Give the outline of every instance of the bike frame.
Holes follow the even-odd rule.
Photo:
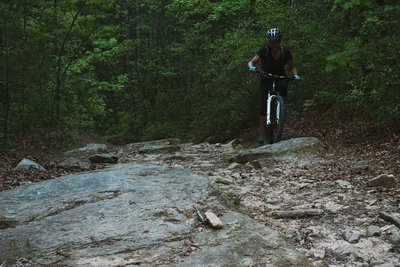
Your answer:
[[[272,80],[272,86],[268,89],[266,101],[266,112],[265,116],[266,136],[267,143],[272,143],[280,141],[283,130],[283,126],[285,118],[285,109],[284,102],[283,98],[279,94],[279,93],[276,89],[276,85],[279,80],[284,80],[288,81],[293,80],[288,78],[285,76],[272,75],[272,74],[265,72],[256,72],[257,75]]]
[[[257,72],[258,75],[269,79],[272,80],[272,87],[268,91],[266,102],[267,106],[266,121],[266,125],[270,125],[272,124],[271,117],[271,108],[272,96],[275,95],[279,95],[279,92],[275,90],[276,86],[276,82],[279,80],[285,80],[289,81],[293,79],[290,79],[285,76],[281,76],[273,75],[269,73],[265,72]],[[279,111],[279,107],[280,103],[278,103],[278,109],[277,107],[278,114],[276,114],[277,118],[281,117],[280,116]]]
[[[267,103],[266,116],[266,125],[271,125],[271,109],[272,95],[278,95],[279,93],[275,90],[276,82],[277,81],[273,80],[272,85],[272,86],[271,90],[268,91],[266,103]],[[278,102],[277,112],[276,117],[279,118],[280,116],[279,111],[279,107],[280,103]]]

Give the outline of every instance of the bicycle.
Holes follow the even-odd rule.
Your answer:
[[[267,94],[266,105],[267,105],[265,119],[265,131],[263,140],[263,144],[272,144],[281,141],[283,130],[285,118],[285,105],[283,97],[279,95],[279,92],[275,90],[276,84],[279,80],[291,81],[295,78],[288,78],[284,76],[273,75],[269,73],[261,71],[256,71],[256,75],[272,80],[272,85],[269,89]]]

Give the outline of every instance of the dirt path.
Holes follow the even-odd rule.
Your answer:
[[[352,136],[347,136],[343,130],[331,128],[330,135],[319,134],[326,147],[319,153],[307,156],[282,158],[275,161],[273,166],[261,169],[249,164],[239,164],[227,162],[220,144],[188,144],[181,147],[180,156],[157,155],[143,156],[135,159],[166,162],[172,165],[193,169],[199,174],[208,177],[211,184],[215,185],[227,205],[240,210],[256,220],[278,231],[294,244],[299,250],[304,252],[315,266],[400,266],[400,229],[391,223],[380,218],[379,213],[383,211],[393,212],[400,218],[399,184],[396,188],[387,189],[369,186],[369,180],[381,174],[391,174],[399,178],[399,160],[395,155],[400,150],[395,136],[381,143],[359,138],[353,128]],[[315,216],[308,215],[301,218],[277,218],[280,212],[287,210],[313,211]],[[258,145],[252,142],[252,134],[235,142],[247,147]],[[298,137],[303,135],[288,128],[286,138]],[[310,136],[306,129],[304,126],[304,136]],[[126,157],[125,161],[133,160]],[[326,127],[320,129],[329,131]]]
[[[381,135],[376,132],[376,127],[348,121],[339,124],[329,121],[308,120],[292,118],[288,123],[284,139],[305,136],[316,136],[326,145],[320,154],[298,158],[294,157],[277,161],[270,168],[258,169],[249,164],[243,165],[230,164],[224,160],[224,156],[218,154],[218,148],[205,145],[185,148],[184,152],[192,155],[191,160],[170,163],[180,164],[208,177],[212,183],[216,183],[223,190],[228,203],[240,209],[251,217],[275,229],[296,245],[299,250],[305,252],[315,266],[400,266],[400,229],[391,223],[380,218],[379,213],[383,211],[391,211],[400,219],[400,180],[400,138],[396,135]],[[387,189],[368,186],[370,180],[381,174],[391,174],[397,178],[398,184],[396,188]],[[306,210],[318,210],[323,212],[316,216],[306,216],[300,219],[276,218],[275,214],[280,211],[289,209]],[[252,142],[253,135],[249,134],[236,141],[246,147],[258,145]]]
[[[340,123],[308,117],[289,117],[284,139],[305,136],[316,136],[326,145],[320,154],[298,158],[294,157],[280,160],[269,168],[259,169],[249,164],[240,165],[227,162],[217,145],[204,144],[183,146],[181,151],[186,157],[171,157],[163,155],[151,155],[147,160],[165,161],[172,165],[181,165],[208,177],[211,183],[222,189],[222,194],[227,204],[239,209],[253,218],[278,231],[293,243],[300,250],[306,253],[315,266],[380,266],[400,266],[400,229],[379,217],[379,211],[395,212],[400,217],[399,181],[396,188],[388,189],[368,187],[369,180],[381,174],[391,174],[400,180],[400,136],[392,134],[381,135],[375,127],[349,121]],[[0,189],[7,189],[23,184],[52,178],[66,173],[57,169],[48,174],[16,174],[11,171],[18,157],[13,158],[3,155],[0,167],[2,175]],[[321,214],[298,219],[276,218],[276,212],[287,209],[312,210],[322,210]],[[256,146],[252,134],[245,134],[236,141],[246,147]],[[53,164],[49,161],[38,161],[49,170]],[[128,155],[124,160],[131,160]]]
[[[315,266],[375,266],[381,264],[394,264],[389,266],[399,266],[400,240],[400,230],[393,225],[379,218],[379,211],[399,211],[399,190],[385,190],[368,187],[369,169],[374,168],[368,160],[347,157],[321,154],[297,158],[290,158],[276,162],[275,166],[270,168],[258,169],[248,164],[244,166],[226,163],[213,149],[204,147],[203,152],[209,149],[211,153],[198,153],[199,148],[188,147],[189,152],[195,160],[176,162],[172,164],[180,164],[185,167],[194,169],[199,173],[209,177],[211,183],[216,183],[223,191],[231,205],[240,209],[251,217],[278,231],[295,244],[299,250],[305,252]],[[288,209],[307,210],[319,210],[323,212],[317,216],[306,216],[300,219],[276,218],[273,214],[279,211]],[[375,226],[379,227],[376,233],[369,233]]]

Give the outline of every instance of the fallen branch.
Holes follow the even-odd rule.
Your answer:
[[[303,210],[293,210],[281,211],[277,211],[272,213],[272,216],[276,218],[301,218],[314,216],[318,216],[322,214],[323,212],[323,210],[319,209],[307,209]]]
[[[379,212],[379,216],[383,219],[387,221],[392,223],[399,228],[400,228],[400,218],[397,217],[389,212],[384,211],[380,211],[382,212]]]

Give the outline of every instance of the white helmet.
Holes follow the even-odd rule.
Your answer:
[[[273,40],[282,38],[282,32],[277,28],[272,28],[267,31],[266,36],[269,40]]]

